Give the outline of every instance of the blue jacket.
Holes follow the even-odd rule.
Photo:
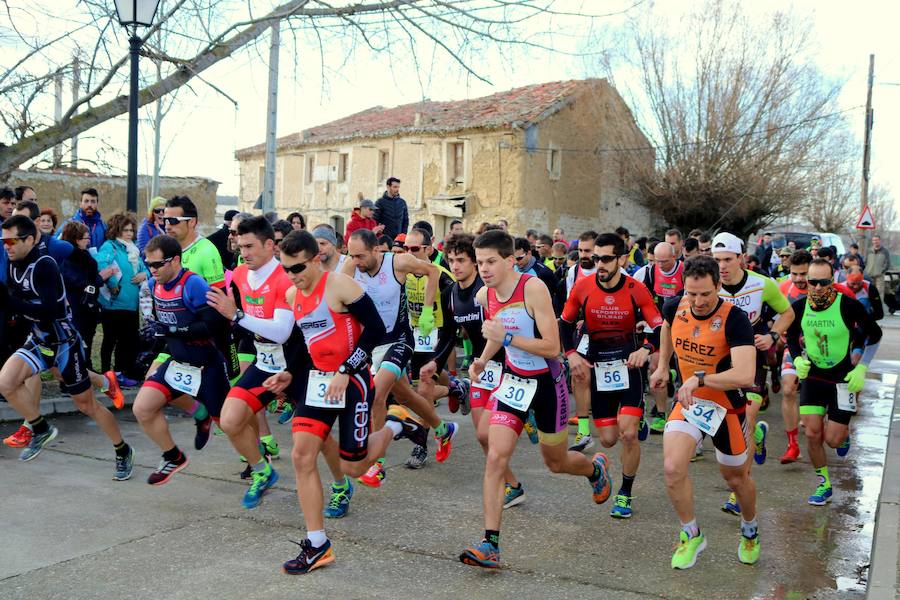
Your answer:
[[[151,239],[156,236],[165,234],[165,231],[161,229],[154,224],[149,222],[147,218],[146,218],[141,221],[137,233],[136,244],[143,258],[145,248]]]
[[[117,240],[107,240],[101,247],[96,257],[98,265],[100,271],[116,263],[122,273],[110,277],[106,282],[106,287],[111,291],[118,288],[118,293],[107,298],[104,292],[100,297],[100,303],[104,308],[112,310],[122,310],[137,311],[139,307],[140,284],[135,284],[131,282],[132,277],[141,271],[149,277],[149,273],[142,261],[139,261],[139,269],[135,271],[128,259],[128,255],[125,245]]]
[[[106,239],[107,227],[98,210],[92,217],[87,217],[79,207],[74,216],[60,224],[56,236],[58,239],[65,224],[71,221],[78,221],[84,224],[88,228],[91,239],[90,247],[98,249],[103,245]]]

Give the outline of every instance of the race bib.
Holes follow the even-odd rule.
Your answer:
[[[588,355],[589,345],[589,336],[586,334],[582,335],[579,343],[575,351],[584,356]]]
[[[502,380],[494,395],[497,399],[515,410],[526,412],[531,404],[537,389],[537,380],[529,378],[521,378],[509,373],[503,375]]]
[[[390,348],[392,344],[385,344],[376,347],[373,351],[372,356],[372,363],[370,369],[371,374],[374,376],[380,367],[387,352]]]
[[[472,383],[473,387],[488,391],[492,391],[496,389],[502,377],[502,364],[492,360],[487,362],[484,370],[481,374],[478,380]]]
[[[858,392],[849,392],[847,383],[836,383],[837,393],[837,407],[841,410],[856,413],[858,405],[857,407]]]
[[[686,420],[696,426],[704,433],[713,437],[718,430],[727,413],[727,409],[717,403],[707,400],[693,397],[694,403],[687,409],[683,409],[682,413]]]
[[[201,368],[177,362],[173,360],[168,365],[164,378],[166,382],[175,390],[196,398],[201,385]]]
[[[438,337],[438,329],[434,327],[428,336],[423,335],[420,329],[417,326],[414,330],[414,338],[415,342],[414,347],[414,352],[419,353],[430,353],[434,352],[437,345]]]
[[[324,372],[316,370],[310,370],[307,389],[306,402],[306,406],[311,407],[330,409],[341,409],[345,408],[346,402],[346,391],[340,398],[336,400],[332,398],[326,400],[326,390],[337,373],[331,372]]]
[[[286,361],[282,345],[274,343],[253,342],[257,350],[256,365],[260,370],[275,374],[286,370]]]
[[[594,367],[597,391],[616,391],[628,389],[630,384],[628,368],[623,360],[595,363]]]

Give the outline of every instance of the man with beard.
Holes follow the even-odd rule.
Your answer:
[[[81,198],[80,207],[76,212],[74,216],[60,224],[58,232],[61,232],[66,223],[72,220],[82,222],[88,229],[91,240],[89,248],[98,249],[106,241],[107,227],[99,211],[99,194],[95,188],[89,188],[81,191]],[[61,234],[57,233],[56,238]]]

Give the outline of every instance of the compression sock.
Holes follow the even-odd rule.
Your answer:
[[[32,421],[28,421],[34,435],[40,435],[46,433],[49,429],[49,424],[45,418],[41,415],[36,419]]]
[[[787,435],[789,444],[794,446],[798,445],[798,429],[794,428],[793,430],[786,430]]]
[[[819,485],[823,485],[830,488],[831,484],[827,466],[819,468],[815,468],[815,472],[818,478]]]
[[[122,440],[119,444],[115,444],[114,448],[116,456],[120,458],[126,458],[130,452],[130,448],[128,444]]]
[[[578,434],[583,435],[590,435],[590,418],[586,416],[578,416]]]
[[[209,415],[208,411],[204,405],[196,400],[194,400],[191,408],[188,412],[195,420],[202,421],[206,419]]]
[[[484,539],[496,549],[499,549],[499,542],[500,534],[499,530],[485,530]]]
[[[694,519],[687,523],[682,523],[682,530],[691,538],[697,537],[699,534],[699,528],[696,519]]]
[[[758,534],[758,522],[756,518],[749,522],[743,520],[742,517],[741,524],[741,532],[742,536],[748,539],[754,539]]]
[[[630,497],[632,494],[632,487],[636,476],[628,476],[623,473],[622,480],[622,484],[618,494],[623,495]]]

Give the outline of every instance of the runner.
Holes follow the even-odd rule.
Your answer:
[[[682,525],[678,543],[671,562],[673,569],[687,569],[694,565],[699,554],[706,546],[706,538],[699,528],[694,511],[693,492],[688,469],[697,444],[704,434],[711,436],[722,476],[736,494],[742,508],[741,539],[738,550],[739,560],[748,565],[758,561],[760,550],[756,512],[756,487],[750,476],[745,425],[746,398],[741,389],[752,386],[755,370],[755,354],[753,329],[745,313],[717,295],[721,283],[716,260],[701,255],[686,261],[684,272],[684,296],[679,302],[671,301],[664,306],[664,319],[660,339],[660,364],[649,380],[654,388],[666,386],[670,378],[668,364],[673,352],[677,357],[683,383],[677,393],[677,401],[668,419],[663,439],[664,469],[667,492]]]
[[[393,406],[388,414],[386,426],[370,434],[370,408],[373,397],[372,378],[369,372],[370,357],[375,346],[385,336],[385,330],[371,299],[357,283],[343,274],[323,271],[317,240],[307,231],[293,231],[281,243],[282,265],[296,289],[291,299],[293,314],[305,340],[290,357],[286,370],[269,377],[263,384],[270,393],[281,393],[292,384],[297,393],[293,429],[293,460],[297,483],[297,492],[307,530],[307,538],[299,543],[301,550],[297,557],[284,563],[283,570],[290,574],[303,574],[335,561],[332,545],[324,530],[322,489],[316,461],[336,420],[340,423],[340,454],[342,471],[352,476],[362,475],[368,466],[384,454],[392,439],[423,437],[424,431],[401,406]]]
[[[441,463],[448,459],[452,451],[452,441],[458,429],[457,423],[443,421],[438,417],[433,404],[414,391],[405,375],[413,350],[412,333],[407,315],[407,297],[403,286],[409,274],[428,276],[423,305],[418,322],[420,333],[427,337],[434,328],[434,301],[437,295],[439,269],[434,264],[419,260],[407,253],[401,254],[383,253],[375,249],[378,240],[370,230],[360,228],[350,235],[348,246],[350,260],[343,266],[343,273],[354,277],[374,302],[386,331],[379,346],[374,349],[372,367],[375,378],[375,393],[372,414],[373,427],[379,428],[383,425],[388,394],[392,393],[396,401],[408,407],[423,420],[426,427],[433,427],[438,445],[436,460]],[[360,482],[371,487],[379,487],[385,477],[384,460],[380,456],[366,474],[359,478]],[[425,436],[421,437],[417,445],[425,446]]]
[[[442,303],[444,315],[453,317],[446,320],[451,330],[439,342],[433,359],[421,367],[420,376],[424,378],[437,371],[449,355],[459,331],[464,331],[472,346],[472,357],[479,357],[483,352],[486,342],[481,332],[484,316],[483,308],[475,299],[477,293],[485,285],[478,275],[475,259],[474,237],[467,233],[451,236],[444,244],[444,252],[456,282],[442,293]],[[490,397],[499,384],[505,352],[501,349],[487,365],[479,380],[472,381],[468,395],[462,399],[462,414],[470,412],[478,441],[486,455],[492,401]],[[525,502],[525,490],[508,466],[504,478],[505,482],[504,509]],[[529,411],[529,420],[533,423],[533,412]],[[533,442],[537,442],[537,433],[535,428]]]
[[[622,443],[622,485],[616,496],[611,516],[615,518],[630,518],[632,514],[632,488],[640,460],[640,439],[645,439],[648,432],[644,421],[643,380],[639,369],[645,365],[649,356],[657,350],[662,319],[647,287],[621,272],[628,258],[625,242],[617,234],[607,233],[596,237],[592,259],[598,267],[595,277],[583,279],[576,284],[564,308],[560,328],[563,346],[573,375],[573,387],[582,387],[591,399],[591,412],[603,446],[610,449],[620,438]],[[639,347],[635,339],[636,324],[645,321],[651,329],[647,343]],[[574,340],[577,319],[583,319],[588,344],[577,349]]]
[[[134,403],[133,411],[142,428],[163,452],[159,467],[147,477],[150,485],[164,485],[174,474],[187,466],[188,458],[175,444],[162,411],[166,404],[181,398],[180,406],[187,405],[190,412],[198,422],[218,421],[222,404],[228,388],[224,359],[214,343],[215,333],[225,327],[225,322],[207,303],[206,295],[211,287],[200,277],[181,265],[181,247],[176,239],[166,234],[151,239],[145,249],[145,259],[152,276],[150,283],[153,296],[155,318],[160,336],[165,339],[167,353],[163,363],[152,365]],[[209,437],[209,427],[198,427],[195,442],[195,449],[203,449]]]
[[[833,494],[823,442],[836,449],[838,456],[845,457],[850,449],[849,422],[857,411],[859,395],[864,386],[866,372],[878,348],[882,335],[881,329],[860,302],[834,289],[832,264],[824,259],[814,259],[810,265],[807,280],[809,293],[807,298],[795,301],[792,306],[797,316],[787,333],[787,340],[798,378],[805,381],[800,390],[800,415],[804,425],[810,459],[818,479],[817,489],[808,499],[808,504],[822,506],[830,502]],[[852,348],[865,347],[859,364],[853,365]]]
[[[104,377],[88,371],[82,339],[71,321],[71,312],[65,293],[64,283],[56,262],[49,255],[41,255],[35,245],[37,232],[34,222],[23,214],[7,218],[2,224],[2,240],[9,259],[5,283],[0,283],[0,312],[18,315],[30,323],[31,332],[25,344],[13,353],[0,370],[0,393],[27,422],[32,433],[31,438],[20,454],[20,460],[27,461],[35,459],[45,446],[58,436],[58,429],[41,416],[39,406],[41,380],[36,375],[54,369],[60,375],[62,391],[68,393],[79,410],[97,423],[114,445],[116,461],[113,479],[128,480],[133,472],[134,451],[123,439],[117,423],[111,412],[97,401],[91,385],[102,386]]]
[[[560,352],[559,330],[554,316],[549,289],[537,278],[513,271],[514,242],[512,237],[500,230],[491,230],[480,235],[474,242],[479,273],[485,285],[476,295],[476,301],[486,309],[482,332],[487,342],[480,356],[474,360],[469,370],[472,381],[478,381],[491,360],[502,347],[506,352],[500,387],[491,395],[497,406],[490,418],[487,457],[483,485],[485,535],[480,542],[464,550],[459,558],[464,564],[497,569],[500,565],[500,527],[508,465],[530,408],[534,410],[542,457],[550,472],[586,476],[592,487],[594,501],[599,504],[607,501],[611,489],[606,456],[598,452],[591,461],[583,453],[567,450],[568,395],[561,365],[557,359]]]
[[[313,230],[313,235],[317,241],[324,270],[330,272],[340,272],[344,267],[347,260],[347,256],[338,252],[337,247],[338,240],[333,227],[326,224],[322,224],[316,226]]]
[[[767,409],[769,401],[766,379],[768,351],[784,334],[794,318],[790,305],[773,280],[765,276],[743,268],[741,262],[743,254],[743,242],[731,233],[721,232],[715,236],[712,242],[712,254],[718,265],[722,284],[718,292],[720,297],[736,306],[746,313],[754,329],[754,344],[757,350],[756,361],[756,374],[753,387],[747,394],[748,402],[746,409],[747,430],[752,437],[754,444],[754,459],[757,464],[763,464],[767,457],[766,444],[768,425],[765,421],[756,422],[756,414]],[[741,511],[733,490],[721,510],[739,516]],[[768,314],[778,315],[770,330],[768,322]]]

